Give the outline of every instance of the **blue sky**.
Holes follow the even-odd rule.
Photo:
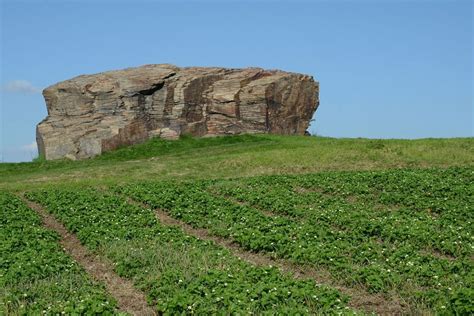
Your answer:
[[[385,138],[473,137],[473,1],[428,0],[372,1],[180,1],[17,1],[1,0],[1,97],[0,160],[5,161],[28,161],[35,156],[35,125],[46,116],[46,108],[40,91],[49,85],[78,75],[153,63],[171,63],[180,66],[207,66],[276,68],[313,75],[320,83],[320,105],[310,131],[324,136]]]

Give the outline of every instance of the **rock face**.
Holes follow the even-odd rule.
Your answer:
[[[236,69],[195,67],[181,68],[167,64],[159,64],[89,75],[82,75],[46,88],[43,93],[47,105],[48,117],[37,125],[37,142],[40,154],[49,160],[62,158],[79,159],[91,157],[124,145],[134,144],[155,136],[170,139],[177,139],[182,133],[197,136],[209,136],[247,133],[304,134],[319,103],[319,86],[311,76],[275,70],[266,70],[258,68]]]

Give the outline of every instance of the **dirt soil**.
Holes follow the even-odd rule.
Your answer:
[[[311,279],[315,281],[319,284],[327,285],[335,288],[345,294],[349,295],[351,299],[348,305],[353,308],[359,310],[380,315],[404,315],[409,314],[409,307],[400,298],[395,295],[390,295],[390,299],[380,294],[374,294],[368,293],[363,287],[348,287],[344,286],[332,279],[329,273],[323,269],[313,267],[294,264],[288,260],[273,258],[269,255],[247,251],[231,240],[214,236],[209,233],[206,229],[195,228],[179,220],[173,218],[164,211],[159,209],[154,210],[156,218],[164,225],[178,226],[187,234],[203,240],[213,241],[216,244],[226,248],[235,256],[252,264],[258,266],[271,266],[276,267],[284,273],[289,274],[298,279]],[[128,198],[128,202],[142,207],[149,208],[146,204],[138,202]]]
[[[117,275],[114,271],[112,263],[108,262],[94,254],[83,246],[75,235],[68,232],[64,226],[51,215],[44,210],[39,204],[32,202],[21,196],[27,205],[41,216],[44,226],[57,232],[61,237],[60,243],[66,252],[77,262],[96,280],[104,283],[108,291],[117,301],[119,310],[135,315],[157,315],[155,311],[148,305],[145,295],[134,287],[132,282]]]

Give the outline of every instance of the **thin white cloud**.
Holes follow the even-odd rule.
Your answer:
[[[38,154],[36,143],[35,141],[25,145],[17,145],[5,147],[0,150],[0,162],[23,162],[30,161],[35,158]]]
[[[36,87],[28,81],[26,80],[14,80],[5,84],[2,88],[3,91],[14,93],[31,94],[40,93],[41,89]]]
[[[31,143],[26,145],[21,146],[21,150],[26,151],[36,151],[37,149],[37,145],[36,141],[35,141]]]

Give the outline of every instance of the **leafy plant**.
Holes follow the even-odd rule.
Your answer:
[[[150,303],[157,307],[158,312],[167,314],[186,313],[206,314],[219,313],[263,313],[302,314],[338,312],[353,314],[354,312],[346,308],[348,297],[329,287],[321,286],[310,280],[296,280],[289,276],[284,275],[275,268],[262,268],[251,265],[231,255],[229,251],[211,243],[188,236],[176,227],[167,227],[160,224],[150,209],[144,209],[127,203],[124,198],[109,194],[103,194],[93,190],[82,190],[51,189],[27,193],[28,197],[46,206],[48,210],[64,223],[69,230],[75,233],[84,245],[104,256],[114,263],[116,272],[125,277],[134,279],[138,287],[144,290]]]
[[[116,304],[113,298],[106,293],[104,286],[93,282],[82,268],[63,252],[58,242],[59,236],[54,232],[43,228],[40,219],[36,213],[24,205],[21,200],[9,193],[0,192],[0,307],[0,314],[4,315],[15,314],[23,315],[42,314],[54,315],[58,314],[93,315],[110,315],[116,313]]]

